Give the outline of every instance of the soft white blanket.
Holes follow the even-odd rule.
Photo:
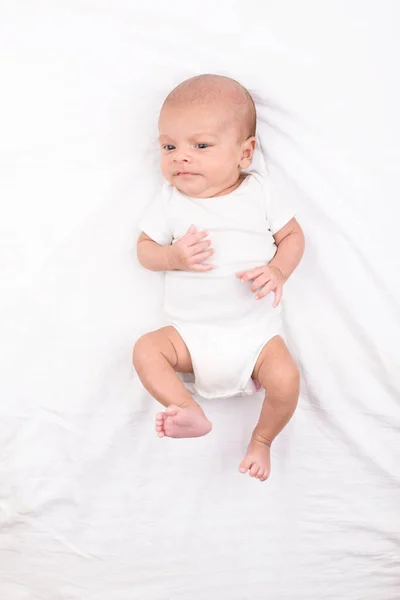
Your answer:
[[[396,600],[400,599],[400,382],[399,105],[400,7],[395,0],[210,1],[67,0],[26,2],[3,0],[0,9],[0,199],[0,343],[0,598],[8,600]],[[159,183],[155,145],[157,112],[163,96],[180,80],[203,71],[233,75],[254,92],[259,101],[260,137],[281,193],[295,197],[307,239],[306,257],[285,289],[285,322],[289,343],[303,374],[302,396],[296,416],[274,445],[272,478],[263,485],[239,474],[237,468],[259,410],[261,397],[204,402],[215,427],[211,436],[198,440],[158,440],[152,430],[156,403],[146,395],[131,368],[131,347],[140,334],[161,324],[162,275],[146,272],[135,262],[136,220]]]

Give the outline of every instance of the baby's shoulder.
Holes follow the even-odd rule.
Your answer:
[[[266,197],[268,194],[268,176],[257,171],[248,171],[248,176],[249,182],[246,190],[249,196],[251,196],[254,201],[257,197],[261,202],[264,202]]]
[[[248,177],[249,177],[254,188],[258,188],[261,192],[264,190],[267,184],[268,179],[267,175],[255,170],[253,170],[248,172]]]

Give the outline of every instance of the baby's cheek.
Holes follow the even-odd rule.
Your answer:
[[[162,161],[161,164],[161,171],[164,178],[170,181],[172,176],[172,172],[171,165],[166,161]]]
[[[223,180],[224,176],[224,172],[226,169],[225,165],[220,160],[216,159],[212,164],[207,165],[206,174],[211,183],[217,183],[222,180]]]

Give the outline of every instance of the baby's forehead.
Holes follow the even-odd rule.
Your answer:
[[[226,77],[217,75],[201,75],[182,82],[168,95],[163,105],[163,109],[160,116],[171,118],[184,111],[194,116],[198,113],[199,118],[212,121],[213,117],[225,126],[229,124],[246,132],[247,136],[255,134],[256,115],[254,102],[248,91],[236,81]]]
[[[237,127],[238,121],[233,111],[224,105],[217,105],[213,103],[206,103],[199,105],[189,103],[185,105],[175,106],[164,106],[161,112],[159,122],[159,128],[160,136],[166,135],[170,132],[179,132],[184,134],[189,137],[201,136],[203,134],[212,135],[217,138],[221,137],[232,129]]]

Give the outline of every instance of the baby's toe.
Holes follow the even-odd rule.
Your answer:
[[[164,433],[165,413],[158,413],[156,416],[156,420],[155,427],[157,434],[160,437],[164,437],[165,433]]]
[[[244,474],[245,473],[248,471],[251,466],[251,462],[249,458],[245,457],[245,458],[241,463],[239,466],[239,471]]]
[[[257,463],[253,463],[250,469],[250,475],[253,477],[257,477],[259,470],[260,472],[260,467]]]

